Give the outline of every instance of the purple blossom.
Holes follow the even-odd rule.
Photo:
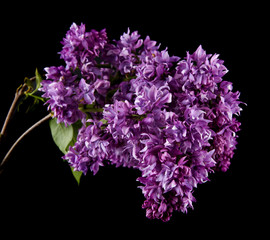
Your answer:
[[[102,136],[102,132],[99,127],[104,123],[100,122],[96,123],[92,121],[87,121],[91,123],[88,127],[84,126],[80,129],[78,134],[77,141],[74,146],[69,148],[69,151],[64,157],[70,164],[74,169],[76,171],[82,171],[85,175],[90,168],[94,175],[98,172],[99,166],[103,166],[103,161],[108,158],[108,148],[109,142],[106,138],[106,136]]]
[[[83,68],[83,65],[91,64],[94,60],[94,58],[99,56],[100,52],[104,47],[107,41],[107,37],[105,29],[99,32],[95,30],[91,30],[90,32],[85,32],[85,27],[84,23],[79,26],[73,23],[70,29],[67,33],[66,36],[61,43],[63,44],[63,48],[61,52],[60,58],[64,59],[67,65],[67,68],[71,68],[75,69],[77,67]]]
[[[116,140],[118,139],[129,138],[133,135],[132,131],[130,131],[134,124],[134,122],[132,118],[131,117],[133,112],[132,108],[134,107],[126,100],[127,101],[118,101],[116,100],[114,104],[108,104],[104,106],[103,117],[108,123],[107,130],[111,133],[113,138]]]
[[[116,67],[123,75],[132,73],[135,69],[138,63],[139,58],[138,57],[136,53],[143,43],[143,41],[144,40],[140,39],[140,36],[137,31],[130,33],[130,29],[128,29],[127,33],[124,33],[120,38],[120,40],[116,41],[116,44],[108,44],[107,47],[107,51],[105,55],[104,53],[104,58],[112,64],[112,66]]]
[[[110,86],[110,82],[108,80],[102,79],[104,80],[99,79],[98,78],[96,82],[95,80],[94,87],[98,94],[99,93],[101,95],[106,96],[108,89],[109,91]]]
[[[156,85],[152,85],[151,88],[145,87],[143,88],[143,92],[142,90],[138,90],[139,86],[136,90],[136,94],[137,96],[134,102],[137,113],[141,115],[151,111],[155,108],[160,108],[165,107],[165,103],[170,103],[172,99],[172,95],[169,90],[169,87],[165,85],[157,89]]]
[[[79,120],[83,121],[83,126],[79,131],[76,143],[64,157],[76,171],[81,171],[85,174],[89,170],[96,174],[105,161],[118,167],[131,167],[140,170],[142,176],[138,178],[145,200],[142,206],[146,211],[146,216],[151,219],[156,218],[167,222],[175,211],[187,212],[189,208],[193,208],[194,197],[193,193],[199,185],[210,180],[210,174],[220,170],[227,171],[236,148],[237,133],[240,129],[240,124],[236,118],[241,112],[239,97],[240,92],[233,92],[233,86],[231,82],[222,80],[224,76],[228,71],[218,54],[210,55],[200,45],[193,54],[187,52],[186,57],[181,59],[176,56],[170,56],[167,49],[159,50],[160,46],[148,36],[143,40],[137,31],[133,32],[129,29],[117,41],[110,41],[107,37],[105,30],[86,32],[84,23],[79,26],[73,24],[62,42],[63,46],[60,57],[65,60],[66,66],[46,68],[47,79],[42,82],[43,97],[48,99],[47,103],[60,123],[71,124]]]
[[[78,94],[77,96],[78,91],[78,87],[75,81],[78,76],[73,76],[71,72],[65,69],[61,66],[59,67],[54,67],[46,68],[45,71],[47,72],[46,76],[49,80],[42,81],[42,87],[39,89],[44,92],[43,97],[49,100],[45,103],[48,104],[48,109],[52,110],[58,122],[64,122],[67,126],[76,122],[76,121],[85,117],[85,114],[78,109],[79,103]]]
[[[93,86],[94,85],[87,84],[85,80],[83,79],[81,79],[79,84],[79,88],[81,91],[82,99],[84,99],[84,100],[87,104],[91,104],[95,101],[94,90],[95,90]]]
[[[133,51],[139,48],[143,44],[143,40],[138,38],[140,38],[140,36],[137,31],[133,32],[130,35],[130,30],[129,27],[127,33],[124,33],[120,38],[120,42],[119,40],[118,45],[122,47],[124,50],[125,51]],[[128,53],[124,54],[127,55],[127,54]]]

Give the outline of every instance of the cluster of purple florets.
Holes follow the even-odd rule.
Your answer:
[[[113,164],[117,167],[132,167],[141,171],[141,177],[138,177],[145,200],[142,207],[146,210],[146,216],[152,219],[157,218],[167,222],[174,211],[187,212],[195,200],[193,193],[198,184],[207,182],[209,173],[220,170],[227,171],[237,143],[236,139],[240,124],[235,117],[241,112],[239,97],[239,92],[232,92],[232,83],[221,79],[228,72],[218,54],[207,54],[200,45],[193,54],[188,53],[184,59],[169,55],[167,49],[161,51],[159,45],[148,37],[142,39],[137,31],[124,33],[119,40],[112,41],[108,39],[105,30],[86,32],[84,24],[79,25],[73,24],[63,40],[63,48],[59,55],[65,62],[65,66],[45,68],[47,79],[43,81],[41,91],[45,92],[43,96],[48,99],[47,104],[57,120],[69,125],[81,120],[83,124],[78,134],[77,141],[64,157],[76,171],[82,171],[85,175],[90,169],[95,175],[103,164]]]

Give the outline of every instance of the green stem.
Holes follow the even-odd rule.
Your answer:
[[[96,64],[96,67],[101,68],[111,68],[111,65],[109,64]]]
[[[132,114],[131,116],[134,120],[141,121],[148,116],[146,115],[148,114],[137,115],[139,114]]]
[[[42,97],[34,95],[31,93],[25,93],[26,96],[29,96],[34,98],[43,102],[45,102],[45,99]]]
[[[99,108],[96,104],[96,102],[92,103],[94,104],[90,104],[84,105],[85,104],[79,105],[79,110],[80,110],[85,113],[90,113],[103,112],[103,108]]]
[[[91,113],[103,112],[103,108],[91,108],[87,109],[79,109],[82,111],[86,113],[86,112]]]

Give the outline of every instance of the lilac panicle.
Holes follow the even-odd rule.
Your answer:
[[[67,125],[82,120],[83,126],[79,131],[76,143],[72,146],[64,157],[76,171],[82,171],[85,175],[90,169],[95,175],[104,163],[113,164],[117,167],[131,167],[137,169],[141,172],[141,176],[137,179],[140,183],[145,200],[142,206],[146,211],[146,216],[151,219],[157,218],[167,222],[175,211],[180,211],[186,213],[196,200],[193,194],[198,185],[209,181],[209,174],[218,171],[227,171],[237,145],[237,133],[240,129],[240,123],[236,118],[241,112],[239,97],[240,92],[233,92],[233,86],[231,82],[222,80],[224,76],[228,71],[218,54],[208,54],[200,45],[192,55],[188,51],[184,58],[169,55],[168,49],[160,50],[160,46],[148,36],[144,39],[136,32],[131,32],[129,28],[118,40],[109,40],[105,30],[87,32],[83,23],[79,26],[73,23],[62,42],[63,48],[59,55],[65,62],[65,66],[46,68],[46,79],[42,83],[41,91],[43,91],[49,108],[57,119]]]

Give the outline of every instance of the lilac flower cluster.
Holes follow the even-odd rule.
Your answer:
[[[48,99],[47,103],[59,122],[64,122],[67,126],[81,119],[83,126],[79,131],[77,141],[64,157],[76,171],[82,171],[85,175],[89,170],[96,174],[100,166],[106,164],[113,164],[117,167],[132,167],[141,171],[141,177],[138,177],[145,200],[142,207],[146,210],[146,216],[151,219],[157,218],[167,222],[172,215],[173,211],[187,212],[188,208],[193,208],[194,197],[193,192],[197,185],[209,181],[209,173],[216,171],[227,171],[237,143],[236,139],[240,124],[235,117],[240,114],[239,92],[233,92],[232,83],[221,79],[228,71],[216,54],[212,55],[205,52],[200,45],[192,55],[188,51],[185,58],[181,59],[176,56],[170,56],[167,50],[159,50],[160,46],[148,36],[143,40],[137,31],[131,33],[129,29],[118,40],[110,41],[107,37],[105,30],[86,32],[84,23],[79,26],[73,24],[63,40],[63,49],[60,54],[67,66],[45,68],[47,79],[43,81],[41,90],[45,92],[43,96]]]
[[[90,32],[85,32],[85,25],[78,26],[73,23],[62,42],[63,48],[60,54],[60,58],[64,59],[66,66],[44,68],[47,73],[46,76],[46,80],[42,82],[42,86],[41,91],[46,93],[42,96],[48,99],[49,109],[51,109],[59,122],[63,122],[67,125],[72,124],[79,120],[86,119],[86,114],[79,109],[84,105],[96,103],[103,105],[105,97],[110,85],[109,79],[112,73],[110,69],[100,69],[97,65],[100,60],[99,57],[107,42],[107,36],[105,30],[98,32],[94,30]]]

